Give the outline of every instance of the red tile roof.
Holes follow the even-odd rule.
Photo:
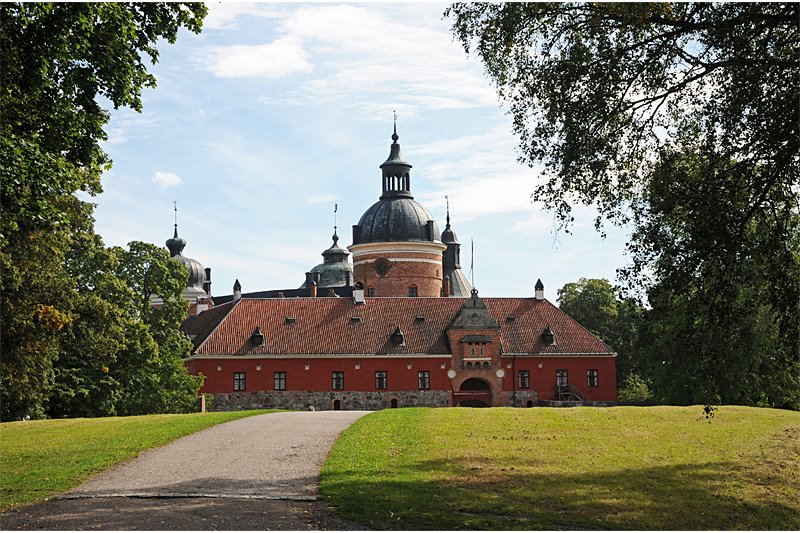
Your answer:
[[[466,300],[458,298],[368,298],[366,304],[357,305],[349,298],[244,299],[214,308],[186,321],[182,329],[194,339],[196,355],[321,354],[449,354],[447,330]],[[484,298],[487,307],[499,325],[503,354],[613,354],[613,350],[548,301],[539,301],[532,298]],[[539,335],[548,324],[555,335],[555,345],[544,346]],[[399,325],[405,335],[405,346],[394,346],[389,337]],[[264,346],[253,346],[249,338],[257,326],[265,336]]]

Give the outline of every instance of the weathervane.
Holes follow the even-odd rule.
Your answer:
[[[334,234],[333,238],[334,242],[338,241],[338,237],[337,230],[338,226],[337,225],[337,218],[338,204],[335,204],[334,211]]]

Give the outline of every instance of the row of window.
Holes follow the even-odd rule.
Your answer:
[[[418,297],[418,290],[417,286],[413,285],[408,288],[408,297]],[[376,292],[374,287],[368,287],[366,290],[366,297],[376,297]]]
[[[234,372],[233,377],[234,382],[233,385],[234,391],[242,391],[246,390],[246,372]],[[334,371],[332,374],[332,390],[344,390],[345,386],[344,375],[344,371]],[[388,389],[388,371],[375,371],[375,385],[376,389]],[[430,389],[430,371],[425,370],[418,372],[418,389],[423,390]],[[286,372],[280,371],[274,373],[274,390],[286,390]]]
[[[345,390],[345,377],[343,371],[333,371],[332,376],[332,390]],[[234,391],[246,391],[246,372],[234,372],[233,377]],[[388,388],[388,371],[375,371],[375,388],[379,390]],[[518,375],[518,389],[530,389],[530,370],[519,370]],[[423,390],[430,389],[430,371],[418,371],[418,389]],[[286,390],[286,371],[274,372],[274,390]],[[597,369],[588,369],[587,374],[587,385],[591,388],[599,387],[599,373]],[[556,385],[565,388],[568,384],[568,371],[560,368],[556,373]]]
[[[530,388],[530,370],[520,370],[518,373],[518,388],[523,389]],[[587,386],[591,388],[595,388],[599,386],[599,371],[596,369],[589,369],[587,372]],[[568,384],[568,371],[565,369],[560,369],[556,371],[556,385],[560,387],[566,387]]]

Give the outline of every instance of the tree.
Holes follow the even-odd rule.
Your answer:
[[[126,106],[140,111],[142,88],[155,86],[155,78],[146,71],[145,56],[155,63],[159,55],[155,44],[161,38],[173,43],[181,26],[198,33],[207,10],[202,4],[114,3],[0,3],[0,196],[0,292],[2,299],[2,362],[0,366],[0,417],[5,420],[29,416],[43,416],[47,410],[47,399],[55,380],[53,364],[61,351],[62,333],[88,335],[85,326],[64,330],[75,323],[72,311],[77,312],[76,286],[65,266],[72,245],[84,235],[94,235],[90,204],[78,201],[74,194],[79,190],[93,195],[101,192],[100,175],[111,163],[98,143],[106,138],[103,128],[110,117],[99,101],[103,98],[116,107]],[[102,315],[98,302],[82,302]]]
[[[723,341],[739,321],[740,288],[759,279],[758,302],[766,306],[763,339],[777,331],[778,364],[761,367],[760,372],[791,373],[800,352],[800,273],[798,266],[800,167],[800,5],[787,3],[687,3],[633,4],[517,3],[513,4],[455,4],[445,12],[454,19],[453,30],[468,52],[474,48],[509,107],[520,143],[521,161],[532,166],[543,164],[546,181],[534,196],[555,211],[565,228],[571,222],[571,202],[597,205],[603,214],[596,222],[633,223],[634,235],[628,251],[634,262],[620,277],[629,288],[650,289],[651,306],[666,318],[705,317],[700,321],[688,321],[681,332],[697,339],[707,335],[702,357],[710,364],[684,367],[684,372],[703,371],[684,379],[705,382],[692,388],[695,401],[713,401],[717,398],[753,397],[732,390],[722,395],[722,380],[714,378],[711,368],[732,368],[742,355]],[[675,353],[687,353],[674,343]],[[761,360],[764,352],[748,356]]]
[[[203,381],[203,377],[190,375],[182,362],[192,349],[191,341],[179,328],[186,316],[188,306],[181,296],[190,275],[182,264],[170,258],[166,251],[151,244],[134,241],[129,244],[129,250],[116,250],[120,257],[117,276],[124,281],[133,294],[131,311],[137,319],[129,324],[126,336],[128,343],[111,368],[111,375],[121,383],[122,393],[116,408],[119,414],[132,415],[160,412],[190,412],[195,408],[196,398]],[[153,298],[158,298],[158,305],[153,305]]]
[[[620,297],[607,279],[591,279],[581,278],[579,282],[568,283],[558,290],[558,302],[560,309],[575,319],[583,326],[610,346],[617,352],[616,368],[617,382],[620,386],[632,374],[640,373],[637,341],[639,326],[645,310],[635,299]]]

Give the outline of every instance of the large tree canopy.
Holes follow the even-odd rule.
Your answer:
[[[52,414],[100,414],[113,412],[117,384],[108,374],[109,366],[126,343],[125,299],[134,295],[112,273],[116,253],[105,250],[93,230],[92,205],[77,198],[75,192],[100,193],[100,175],[111,163],[101,147],[109,114],[103,105],[141,109],[141,91],[156,84],[145,63],[158,60],[157,43],[161,38],[173,43],[181,26],[198,33],[207,10],[203,4],[166,3],[1,3],[0,8],[0,238],[0,321],[2,325],[2,358],[0,362],[0,389],[3,419],[45,416],[51,394],[58,403]]]
[[[554,210],[565,228],[570,225],[572,203],[596,204],[602,213],[597,222],[632,223],[631,264],[620,273],[627,286],[648,289],[652,307],[649,332],[662,331],[657,358],[678,379],[690,376],[696,381],[685,400],[755,402],[772,377],[788,392],[800,370],[800,19],[800,5],[789,3],[723,3],[631,4],[558,3],[455,4],[445,13],[453,18],[453,31],[467,50],[478,54],[508,107],[520,142],[520,160],[532,167],[543,167],[544,182],[533,196]],[[739,344],[725,342],[742,324],[759,325],[758,342]],[[768,405],[798,405],[797,394],[764,394]],[[748,386],[738,387],[729,369],[739,369],[751,376]],[[757,300],[743,306],[746,297]]]
[[[468,52],[474,49],[484,62],[487,72],[508,104],[520,142],[521,160],[531,165],[545,164],[548,181],[535,195],[568,221],[571,201],[597,202],[608,217],[626,217],[626,204],[638,192],[658,154],[658,148],[676,140],[681,133],[689,130],[718,154],[721,162],[761,167],[762,171],[746,182],[747,207],[737,219],[741,226],[758,210],[779,201],[778,206],[797,209],[799,118],[798,104],[800,4],[749,3],[609,4],[585,3],[457,3],[445,12],[454,19],[453,30]]]

